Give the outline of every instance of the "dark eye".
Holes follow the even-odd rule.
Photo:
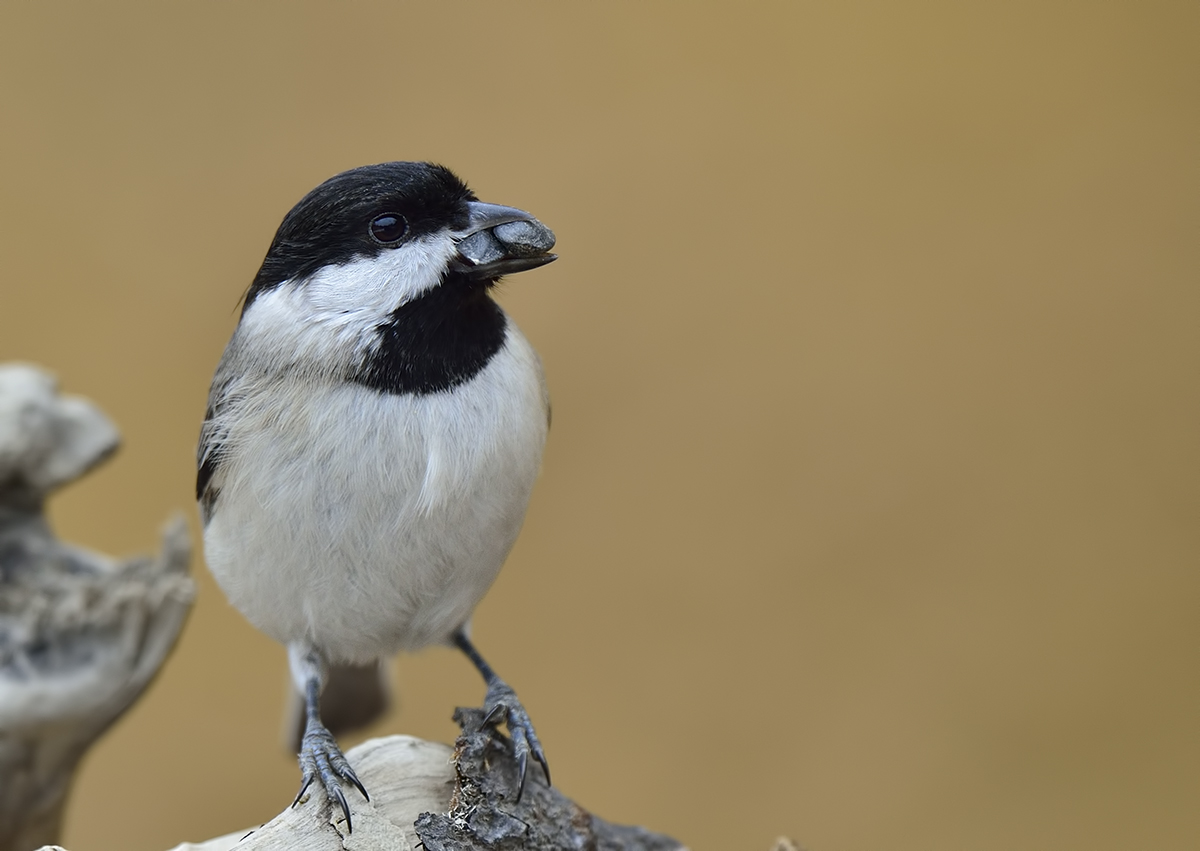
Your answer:
[[[397,213],[385,213],[375,217],[370,223],[369,230],[371,237],[376,241],[383,244],[391,244],[400,240],[406,233],[408,226],[404,217]]]

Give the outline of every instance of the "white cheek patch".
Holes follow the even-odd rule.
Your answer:
[[[369,259],[359,259],[343,265],[324,267],[304,281],[288,281],[259,295],[247,310],[235,335],[236,342],[253,350],[256,364],[261,368],[280,369],[301,366],[309,372],[337,374],[360,363],[364,354],[378,345],[378,329],[397,308],[440,285],[449,261],[456,251],[454,240],[446,233],[418,239]]]
[[[340,315],[353,315],[359,321],[382,322],[394,309],[439,285],[450,260],[455,254],[455,243],[447,233],[420,238],[393,249],[386,249],[374,258],[357,259],[343,265],[321,268],[305,282],[284,284],[298,288],[301,295],[311,308],[314,318],[329,318]]]

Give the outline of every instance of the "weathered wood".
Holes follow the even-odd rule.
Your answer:
[[[354,790],[347,794],[352,809],[353,833],[347,833],[340,808],[331,808],[321,792],[309,792],[295,807],[290,807],[260,827],[245,829],[199,843],[183,843],[171,851],[226,851],[236,845],[239,851],[332,851],[336,849],[377,849],[391,851],[411,851],[420,845],[413,825],[424,811],[445,812],[453,795],[455,776],[450,747],[399,735],[371,740],[348,751],[347,756],[372,797],[368,803]]]
[[[48,493],[86,473],[116,450],[119,435],[109,420],[87,400],[59,396],[53,377],[35,367],[0,365],[0,851],[24,851],[58,839],[62,813],[75,768],[89,746],[136,700],[161,666],[179,634],[195,590],[186,573],[191,552],[185,524],[178,517],[166,528],[159,557],[118,560],[57,541],[44,518],[43,507]]]
[[[456,788],[448,812],[426,813],[417,820],[416,831],[427,851],[504,851],[520,849],[539,851],[574,848],[608,851],[673,851],[684,847],[676,840],[641,828],[614,825],[594,815],[548,784],[538,765],[530,760],[523,795],[516,801],[518,769],[509,740],[482,726],[483,710],[459,708],[454,717],[463,729],[455,748]]]
[[[684,847],[677,841],[641,828],[617,826],[598,818],[545,783],[539,769],[531,768],[521,801],[513,801],[517,771],[509,740],[492,730],[480,730],[481,709],[459,709],[455,716],[464,729],[454,748],[402,736],[373,739],[347,752],[347,757],[372,797],[368,802],[351,789],[348,793],[354,832],[347,832],[343,813],[315,790],[258,829],[239,831],[198,844],[184,843],[171,851],[227,851],[236,845],[238,851],[329,851],[364,849],[447,851],[574,848],[601,851],[676,851]]]

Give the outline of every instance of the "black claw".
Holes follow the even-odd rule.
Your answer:
[[[532,752],[535,759],[540,765],[543,771],[548,786],[552,785],[549,768],[546,759],[539,746]]]
[[[342,773],[342,777],[355,786],[363,796],[365,800],[369,802],[370,798],[368,793],[353,771],[347,771]]]
[[[518,755],[517,759],[518,765],[518,772],[517,791],[515,803],[520,803],[524,791],[527,768],[527,755],[525,751],[521,751]]]
[[[307,775],[302,778],[302,784],[291,806],[295,807],[303,796],[305,792],[311,784],[313,778],[311,775]]]
[[[334,785],[331,790],[328,786],[326,791],[331,791],[333,796],[339,804],[344,815],[348,834],[353,832],[352,822],[349,805],[339,785]]]
[[[502,703],[497,703],[488,711],[482,720],[481,725],[481,729],[494,724],[498,718],[506,714],[507,709]]]

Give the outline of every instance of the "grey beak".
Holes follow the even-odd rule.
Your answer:
[[[474,279],[487,279],[538,267],[552,262],[557,256],[548,252],[555,244],[554,234],[527,212],[514,208],[480,202],[468,202],[469,216],[467,227],[456,234],[458,254],[455,271]]]

